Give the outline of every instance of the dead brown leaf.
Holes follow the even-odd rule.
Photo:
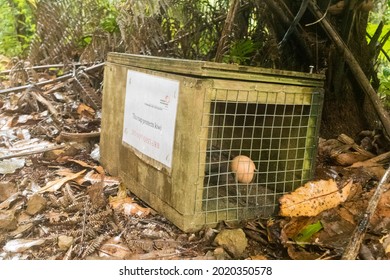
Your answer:
[[[308,225],[313,223],[316,221],[315,218],[311,217],[292,217],[287,223],[283,225],[282,230],[282,234],[288,238],[285,240],[290,239],[297,235],[302,229]]]
[[[116,197],[114,198],[110,197],[109,201],[109,205],[114,209],[118,209],[124,205],[122,204],[128,203],[132,203],[135,201],[130,197],[124,197],[126,198]]]
[[[93,166],[83,161],[79,160],[72,159],[68,159],[68,161],[76,163],[83,167],[93,169],[95,170],[101,175],[105,175],[105,172],[103,167],[98,165],[95,165]],[[111,178],[113,177],[103,176],[104,179],[104,177]],[[86,176],[89,174],[94,174],[92,173],[88,173]],[[98,176],[100,176],[99,175],[95,175]],[[101,176],[99,177],[102,178]]]
[[[390,218],[390,190],[387,190],[387,191],[383,193],[378,203],[378,205],[374,214],[371,218],[370,222],[373,226],[374,227],[378,227],[381,223],[385,222],[386,218]]]
[[[328,211],[323,212],[319,217],[323,226],[323,230],[320,231],[316,237],[317,241],[321,244],[326,244],[326,246],[339,249],[343,249],[348,243],[350,239],[352,233],[356,226],[356,223],[350,219],[350,218],[343,208],[337,209],[334,208]]]
[[[104,187],[105,186],[111,186],[120,185],[121,182],[119,178],[110,176],[107,176],[101,173],[97,174],[92,170],[86,174],[84,176],[77,179],[75,179],[77,183],[81,185],[82,184],[85,182],[90,182],[91,184],[102,183]]]
[[[89,118],[93,118],[95,114],[95,110],[92,108],[81,102],[77,109],[77,113],[82,116]]]
[[[47,214],[48,220],[49,218],[50,223],[55,223],[59,222],[63,217],[63,219],[67,219],[69,217],[67,213],[65,212],[59,212],[61,213],[57,212],[51,211]]]
[[[131,216],[144,217],[150,214],[151,209],[142,207],[136,203],[132,202],[134,203],[125,203],[121,206],[123,206],[123,213],[126,215]]]
[[[116,177],[106,176],[102,174],[97,174],[89,172],[89,173],[84,176],[84,179],[92,183],[94,183],[103,182],[105,186],[119,185],[120,183],[120,179]]]
[[[340,191],[337,184],[332,178],[328,180],[311,181],[289,194],[284,195],[279,199],[280,205],[280,215],[288,217],[309,216],[315,216],[324,211],[333,208],[337,206],[348,198],[352,185],[352,181],[350,181],[343,186]]]
[[[42,244],[47,240],[43,239],[13,239],[15,240],[8,241],[2,249],[8,252],[23,252],[26,250],[30,249],[31,247],[43,245]]]
[[[355,222],[355,217],[347,208],[343,207],[341,207],[338,212],[340,216],[340,218],[348,222],[353,225],[357,222]]]
[[[294,246],[290,244],[287,248],[288,255],[289,255],[291,259],[296,260],[313,260],[318,259],[322,256],[320,254],[315,252],[311,252],[307,251],[300,246]]]
[[[118,196],[109,198],[109,203],[110,207],[116,210],[118,210],[124,213],[125,215],[130,216],[135,216],[142,217],[146,216],[151,212],[150,208],[146,208],[142,207],[136,203],[134,201],[132,198],[127,196],[125,197],[118,195]]]
[[[103,188],[102,184],[98,183],[96,183],[87,188],[87,192],[90,198],[93,205],[98,208],[106,206],[107,202],[106,203],[106,198],[104,195]]]
[[[104,168],[101,166],[94,166],[90,165],[87,163],[83,161],[79,160],[72,159],[68,159],[68,161],[76,163],[83,167],[92,169],[96,170],[99,174],[105,174]]]
[[[69,159],[68,160],[68,161],[76,163],[83,167],[88,168],[92,168],[94,167],[85,162],[81,160]]]
[[[136,203],[135,203],[133,199],[127,195],[127,191],[125,187],[121,185],[120,184],[117,196],[113,197],[109,197],[109,203],[110,207],[116,210],[122,211],[125,215],[142,217],[146,216],[150,213],[151,209],[142,207]]]
[[[2,209],[6,209],[10,207],[11,204],[15,201],[20,198],[21,193],[19,192],[17,192],[10,196],[5,200],[1,203],[0,204],[0,210]]]
[[[99,256],[102,257],[112,257],[116,259],[125,259],[130,257],[131,253],[131,252],[128,247],[121,239],[117,237],[114,237],[107,240],[107,241],[103,243],[99,250]]]
[[[253,255],[255,256],[251,256],[246,259],[250,260],[268,260],[267,256],[263,255]]]
[[[385,172],[385,167],[384,169],[383,165],[373,161],[368,160],[366,161],[362,161],[356,162],[349,167],[352,168],[364,168],[364,171],[373,175],[378,178],[382,178]]]
[[[48,182],[47,184],[38,191],[38,193],[50,192],[54,192],[61,188],[66,182],[73,180],[77,178],[83,174],[86,170],[83,170],[77,173],[71,173],[65,177],[64,178],[60,178],[53,181]]]

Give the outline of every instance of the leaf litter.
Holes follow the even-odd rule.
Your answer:
[[[28,85],[28,81],[13,81],[12,77],[0,74],[1,83],[9,87],[5,93],[0,93],[0,259],[205,259],[341,259],[352,234],[361,220],[390,159],[389,145],[382,141],[380,131],[364,131],[353,140],[344,134],[335,139],[319,139],[318,155],[315,178],[292,192],[281,196],[279,212],[270,218],[258,218],[237,223],[221,222],[214,228],[206,227],[196,233],[184,233],[126,189],[119,178],[110,176],[99,163],[100,104],[103,64],[76,68],[75,74],[41,85],[30,85],[21,90],[11,90],[15,82]],[[364,239],[360,245],[358,259],[390,259],[390,192],[387,188],[381,196],[376,209],[372,216]],[[231,232],[236,236],[236,229],[245,250],[236,255],[237,246],[223,239],[223,234]],[[93,74],[94,83],[82,88],[75,80]],[[44,81],[46,76],[43,68],[42,72],[34,73]]]

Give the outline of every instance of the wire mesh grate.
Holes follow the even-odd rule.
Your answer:
[[[199,177],[203,184],[196,198],[205,214],[206,224],[213,223],[223,220],[240,220],[251,217],[260,216],[266,217],[274,213],[277,209],[279,197],[285,193],[291,191],[311,177],[313,168],[312,164],[315,156],[318,120],[320,113],[322,101],[319,94],[307,93],[264,92],[257,90],[234,90],[214,88],[205,98],[203,110],[202,129],[207,131],[201,141]],[[249,182],[240,182],[231,168],[231,161],[238,155],[248,156],[254,163],[255,167],[254,178]]]

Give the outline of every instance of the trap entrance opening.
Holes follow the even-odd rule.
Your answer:
[[[202,198],[202,209],[206,214],[207,223],[222,220],[236,220],[237,216],[250,218],[257,215],[264,216],[270,216],[275,212],[279,197],[285,193],[291,191],[311,177],[313,150],[306,145],[311,134],[315,135],[313,128],[313,112],[313,104],[262,104],[240,101],[234,102],[230,101],[211,100],[207,105],[205,116],[208,121],[208,134],[204,170],[204,182]],[[230,167],[231,160],[238,155],[248,156],[254,163],[256,167],[254,178],[250,183],[238,183]]]

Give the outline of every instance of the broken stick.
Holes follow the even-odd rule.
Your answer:
[[[372,153],[368,151],[367,151],[357,144],[356,144],[354,140],[348,136],[344,134],[340,134],[338,137],[338,140],[343,143],[349,145],[356,151],[363,155],[368,156],[366,157],[371,158],[375,157],[376,156]]]
[[[363,240],[371,217],[375,211],[382,194],[388,186],[387,183],[390,177],[390,166],[386,171],[379,183],[373,195],[370,200],[366,210],[361,220],[355,229],[349,242],[342,256],[341,260],[355,260],[359,252],[361,244]]]
[[[100,137],[100,132],[79,133],[73,133],[65,132],[61,132],[58,139],[60,141],[67,141],[82,142],[87,141],[91,139]]]
[[[352,165],[352,167],[356,167],[374,165],[380,165],[384,162],[388,161],[390,158],[390,152],[386,152],[386,153],[381,154],[375,157],[369,159],[362,162],[357,162],[356,164]]]
[[[60,144],[62,145],[57,145],[36,150],[23,152],[16,153],[3,156],[0,157],[0,160],[8,159],[13,158],[22,157],[39,153],[42,153],[48,151],[60,149],[61,149],[67,146],[64,144]]]

